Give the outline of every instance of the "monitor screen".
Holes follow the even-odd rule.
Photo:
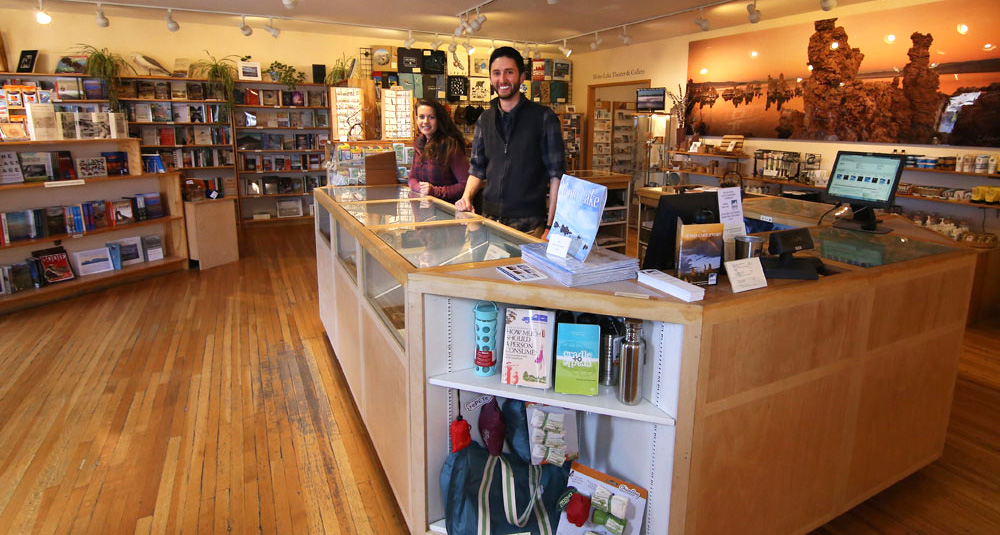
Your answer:
[[[636,90],[636,110],[642,112],[665,111],[665,88],[641,88]]]
[[[905,155],[839,151],[827,186],[827,194],[831,199],[844,202],[882,207],[890,205],[894,198],[905,159]]]

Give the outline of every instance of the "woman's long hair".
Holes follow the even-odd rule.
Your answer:
[[[424,99],[418,99],[417,110],[421,106],[430,107],[434,112],[437,123],[437,129],[431,138],[427,140],[423,151],[427,159],[441,165],[446,165],[449,158],[453,151],[457,151],[461,154],[465,154],[465,139],[455,124],[450,114],[444,106],[436,100]]]

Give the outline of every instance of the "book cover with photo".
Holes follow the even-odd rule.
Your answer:
[[[592,250],[607,199],[607,187],[568,175],[563,175],[559,187],[554,221],[549,232],[550,251],[555,240],[557,246],[566,247],[569,255],[583,263]]]
[[[112,260],[110,252],[107,247],[102,247],[95,249],[71,252],[73,268],[81,276],[115,270]]]
[[[712,285],[717,284],[717,279],[722,265],[724,224],[720,223],[694,224],[690,225],[678,224],[677,231],[677,277],[686,282],[698,285]]]
[[[75,279],[75,275],[71,268],[67,254],[64,248],[60,246],[32,252],[32,256],[39,259],[42,269],[44,279],[47,284]]]
[[[17,152],[0,152],[0,184],[7,184],[20,183],[24,182],[24,177],[18,159]]]
[[[116,240],[109,243],[115,243],[119,245],[119,250],[120,262],[122,266],[126,266],[144,262],[144,252],[142,246],[142,242],[140,236],[135,236]]]

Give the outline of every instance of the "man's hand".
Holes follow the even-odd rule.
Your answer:
[[[474,210],[471,200],[464,196],[455,202],[456,210],[463,212],[473,212]]]

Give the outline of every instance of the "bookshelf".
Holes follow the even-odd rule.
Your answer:
[[[93,112],[108,111],[107,95],[100,79],[81,74],[69,73],[50,74],[44,73],[20,73],[0,72],[0,88],[4,89],[3,101],[0,105],[0,122],[20,122],[25,120],[25,102],[52,103],[56,112]],[[19,93],[19,97],[12,95],[13,91]]]
[[[579,113],[560,113],[559,116],[562,126],[562,130],[565,150],[566,166],[567,169],[577,169],[581,168],[583,153],[583,114]]]
[[[331,136],[330,92],[326,85],[301,83],[292,88],[281,83],[255,82],[236,82],[233,118],[236,177],[239,200],[238,215],[241,225],[272,222],[301,223],[308,222],[312,212],[312,189],[326,184],[326,170],[323,164],[324,148]]]
[[[331,185],[356,185],[365,183],[365,157],[395,151],[396,179],[398,183],[403,184],[407,182],[413,158],[413,142],[409,140],[385,141],[374,140],[370,141],[355,141],[327,144],[325,160],[331,162],[329,180]]]
[[[229,110],[217,87],[206,79],[149,76],[123,78],[118,98],[128,118],[130,136],[140,139],[140,154],[160,156],[166,171],[179,171],[185,180],[203,180],[208,189],[220,191],[225,196],[236,194],[233,141],[233,132]]]
[[[0,152],[26,153],[68,151],[74,159],[99,156],[101,152],[124,152],[128,154],[128,175],[100,177],[73,180],[0,184],[0,212],[10,215],[43,208],[81,205],[100,200],[118,201],[137,194],[158,192],[164,213],[163,217],[136,221],[125,224],[98,226],[83,231],[57,232],[37,226],[33,237],[8,241],[0,247],[0,266],[20,263],[34,251],[60,245],[69,253],[101,248],[108,242],[133,237],[160,236],[163,252],[163,259],[123,266],[123,269],[76,277],[71,280],[8,294],[0,295],[0,313],[4,313],[187,267],[188,251],[181,198],[179,173],[143,174],[141,168],[138,138],[120,139],[38,141],[32,142],[0,143]]]
[[[594,109],[589,111],[592,133],[591,142],[588,153],[590,154],[590,169],[598,171],[611,171],[611,165],[612,117],[611,102],[599,101],[595,103]]]

